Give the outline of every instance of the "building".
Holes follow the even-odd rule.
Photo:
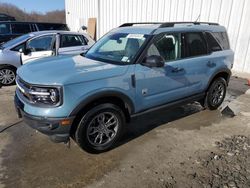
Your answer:
[[[66,19],[67,23],[71,30],[78,31],[82,25],[86,25],[88,18],[94,17],[97,18],[97,39],[110,30],[126,22],[131,22],[174,21],[192,21],[217,22],[227,28],[230,40],[231,47],[235,52],[235,62],[234,71],[245,72],[250,73],[250,0],[65,0]]]

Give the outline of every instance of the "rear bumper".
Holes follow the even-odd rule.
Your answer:
[[[21,117],[25,123],[34,129],[46,135],[48,135],[53,142],[67,142],[69,139],[70,135],[70,131],[71,125],[74,119],[74,117],[59,118],[53,118],[36,116],[28,114],[24,111],[24,105],[19,99],[16,95],[15,98],[15,105],[17,113],[20,119]],[[62,125],[62,121],[65,121],[66,119],[69,123],[66,125]]]

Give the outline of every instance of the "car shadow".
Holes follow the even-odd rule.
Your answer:
[[[137,117],[132,119],[130,123],[127,126],[123,137],[118,145],[122,145],[132,140],[145,134],[158,127],[163,125],[180,119],[202,111],[204,108],[198,103],[191,103],[193,104],[189,104],[174,108],[171,108],[160,110],[146,114]]]
[[[156,128],[168,123],[173,122],[200,112],[205,109],[197,102],[193,103],[187,104],[182,106],[165,109],[160,110],[139,116],[131,120],[131,122],[127,125],[126,130],[124,135],[116,147],[127,143],[134,139],[135,139],[147,133]],[[211,112],[204,112],[201,117],[195,117],[198,118],[195,122],[201,125],[195,125],[190,128],[190,127],[185,127],[185,125],[181,126],[177,123],[176,128],[180,127],[179,128],[183,130],[183,127],[188,130],[195,128],[199,128],[201,126],[207,126],[222,120],[224,118],[230,118],[225,114],[223,114],[218,110]],[[231,77],[228,88],[227,96],[226,100],[229,102],[244,94],[250,87],[246,85],[247,81],[246,79],[235,77]],[[185,122],[183,123],[189,124],[186,126],[190,126],[191,123]],[[175,124],[171,124],[171,127],[175,127]],[[202,117],[207,119],[202,119]]]

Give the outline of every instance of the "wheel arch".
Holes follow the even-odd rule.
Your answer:
[[[126,121],[129,122],[130,120],[131,114],[135,113],[134,112],[134,104],[132,100],[126,95],[120,92],[116,91],[108,91],[104,92],[100,92],[95,94],[88,97],[78,104],[76,108],[70,113],[70,116],[75,116],[75,118],[72,125],[70,134],[73,135],[74,131],[75,132],[79,122],[82,117],[82,115],[92,108],[100,104],[109,103],[114,104],[120,107],[123,111],[126,118]]]
[[[0,64],[0,68],[10,67],[14,69],[16,71],[17,71],[17,67],[11,64]]]
[[[210,85],[212,84],[215,79],[221,77],[225,79],[227,84],[228,85],[231,75],[232,74],[230,69],[226,68],[222,68],[224,69],[221,69],[215,72],[210,78],[208,84],[206,88],[206,92],[208,90]]]

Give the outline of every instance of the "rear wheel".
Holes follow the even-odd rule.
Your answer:
[[[86,151],[92,153],[100,153],[108,150],[112,148],[116,143],[121,136],[124,128],[125,122],[125,117],[123,112],[117,105],[106,103],[108,104],[101,104],[93,108],[84,115],[81,120],[75,133],[75,139],[79,146]]]
[[[0,84],[3,86],[9,86],[14,84],[15,83],[16,75],[16,70],[13,68],[9,66],[4,66],[6,67],[0,67]]]
[[[215,79],[210,86],[207,93],[205,100],[205,107],[211,110],[214,110],[218,108],[223,102],[226,94],[226,90],[227,86],[225,79],[221,77],[220,77],[216,79]]]

